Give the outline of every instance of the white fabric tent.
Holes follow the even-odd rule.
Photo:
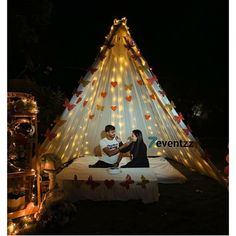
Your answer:
[[[204,153],[192,135],[189,126],[185,125],[182,114],[176,112],[174,103],[169,101],[166,94],[160,85],[157,78],[154,74],[135,43],[130,34],[126,22],[126,17],[119,20],[115,20],[110,32],[105,38],[105,42],[93,64],[89,69],[70,101],[65,101],[65,110],[53,129],[47,131],[47,137],[40,150],[41,154],[46,152],[57,153],[61,158],[64,163],[74,156],[94,155],[94,148],[98,145],[101,138],[101,133],[106,125],[111,124],[116,127],[117,134],[121,139],[124,142],[131,133],[133,129],[139,129],[143,132],[144,140],[148,147],[148,156],[168,156],[190,168],[223,182],[224,180],[212,163],[204,157]],[[183,142],[193,142],[195,147],[180,147],[180,139],[183,145]],[[159,141],[163,142],[161,147],[157,147],[156,142]]]

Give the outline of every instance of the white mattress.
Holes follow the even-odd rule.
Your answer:
[[[154,175],[157,177],[158,183],[166,183],[164,184],[173,183],[183,183],[187,180],[186,177],[175,168],[163,157],[157,157],[155,158],[149,158],[149,160],[150,168],[142,168],[145,169],[151,169],[151,171],[156,174]],[[76,166],[87,168],[89,164],[93,164],[99,160],[99,157],[93,156],[84,156],[86,157],[81,157],[75,160],[75,161],[71,166],[71,167]],[[129,159],[128,157],[124,157],[121,161],[119,166],[125,165],[128,161],[129,163]],[[142,169],[140,168],[126,168],[129,169]]]
[[[68,167],[66,168],[57,175],[57,181],[60,188],[64,190],[66,199],[74,202],[80,200],[92,200],[96,201],[119,200],[125,201],[135,199],[140,199],[145,203],[149,203],[158,201],[159,195],[158,183],[182,183],[186,181],[185,177],[171,165],[168,161],[163,158],[149,158],[150,168],[122,168],[120,174],[111,174],[108,172],[108,168],[89,168],[88,165],[93,164],[98,160],[98,157],[92,156],[85,156],[77,159]],[[126,187],[121,183],[125,183],[128,175],[133,182]],[[126,164],[129,160],[129,158],[123,158],[120,165]],[[93,186],[87,182],[90,177],[95,185]],[[105,185],[108,182],[113,182],[112,186]]]

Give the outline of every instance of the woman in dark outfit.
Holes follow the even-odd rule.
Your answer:
[[[132,132],[131,141],[130,139],[131,143],[128,146],[121,149],[120,148],[120,152],[124,153],[130,151],[130,153],[132,160],[125,165],[121,166],[121,168],[125,168],[140,167],[140,168],[145,167],[149,167],[149,162],[147,156],[147,149],[146,145],[143,140],[142,132],[139,130],[133,130]]]

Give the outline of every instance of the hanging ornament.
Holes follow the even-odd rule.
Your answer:
[[[99,110],[103,111],[104,110],[104,106],[98,105],[97,103],[97,110]]]
[[[132,96],[126,96],[126,99],[129,103],[132,99]]]
[[[148,120],[149,120],[151,116],[149,114],[145,114],[145,119]]]
[[[183,119],[184,121],[184,118],[181,112],[180,112],[178,116],[174,116],[174,119],[178,122],[176,123],[180,123]]]
[[[152,95],[151,93],[150,98],[154,100],[156,99],[156,96],[153,94]]]
[[[47,129],[45,134],[45,138],[46,136],[49,140],[50,141],[54,139],[57,135],[57,134],[53,132],[48,128]]]
[[[125,83],[124,87],[125,85],[125,89],[126,91],[129,90],[131,91],[133,86],[133,84],[127,85]]]
[[[102,93],[101,91],[101,95],[104,99],[105,98],[107,94],[104,90]]]
[[[158,81],[157,77],[155,75],[153,76],[148,78],[148,82],[152,85],[155,81]]]
[[[137,183],[137,185],[141,185],[143,187],[141,188],[146,188],[146,184],[150,183],[151,182],[142,175],[141,178],[141,182]]]
[[[175,108],[176,108],[176,107],[173,101],[172,100],[170,104],[167,104],[165,105],[168,110],[170,111]]]
[[[86,87],[90,82],[91,81],[87,81],[83,79],[79,82],[81,83],[83,87]]]
[[[143,85],[143,81],[140,79],[141,80],[137,80],[137,81],[140,86]]]
[[[113,87],[116,87],[118,83],[116,81],[112,81],[111,84]]]
[[[117,106],[111,106],[111,108],[114,112],[117,108]]]
[[[87,100],[83,102],[83,107],[85,107],[88,102],[88,100]]]
[[[76,102],[77,105],[82,99],[82,97],[79,97]]]
[[[75,107],[75,104],[70,103],[68,99],[66,98],[63,106],[67,108],[69,112],[71,110]]]

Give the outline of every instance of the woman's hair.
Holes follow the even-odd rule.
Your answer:
[[[140,146],[144,144],[145,145],[143,140],[143,136],[141,131],[139,130],[134,130],[132,131],[135,136],[137,137],[137,141],[136,142],[132,144],[131,150],[129,151],[133,152],[132,151],[136,152],[134,153],[136,157],[137,152],[138,153]]]

